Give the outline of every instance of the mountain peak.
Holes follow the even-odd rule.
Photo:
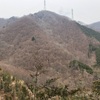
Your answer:
[[[65,16],[60,15],[54,12],[46,10],[41,10],[43,11],[40,11],[34,14],[34,16],[35,16],[41,19],[52,18],[59,18],[57,17],[62,18],[62,17],[67,19],[69,19],[67,20],[71,19]]]

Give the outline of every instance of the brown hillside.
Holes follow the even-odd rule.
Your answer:
[[[77,23],[71,20],[66,17],[58,15],[52,12],[46,11],[41,11],[41,12],[31,15],[25,16],[19,19],[15,22],[9,25],[4,30],[0,32],[0,60],[6,64],[11,65],[16,67],[20,67],[26,69],[33,70],[34,72],[34,66],[42,65],[43,66],[47,69],[49,70],[48,75],[48,77],[51,77],[52,75],[57,76],[62,78],[62,81],[66,79],[70,79],[69,75],[70,76],[72,74],[70,69],[68,67],[69,62],[74,59],[90,65],[94,63],[95,62],[95,58],[88,58],[88,53],[89,45],[91,41],[94,42],[94,41],[85,35],[77,24]],[[95,43],[99,43],[96,41],[95,39]],[[32,38],[34,39],[32,42]],[[77,74],[79,74],[78,71]]]

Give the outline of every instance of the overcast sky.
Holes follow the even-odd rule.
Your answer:
[[[65,15],[69,17],[73,17],[71,15],[71,9],[75,10],[74,11],[74,20],[81,21],[87,24],[95,22],[100,21],[100,0],[46,0],[47,10],[53,11],[57,13],[59,13]],[[21,16],[26,15],[32,13],[32,14],[39,11],[43,10],[44,7],[43,6],[44,0],[0,0],[0,18],[8,18],[12,16]]]

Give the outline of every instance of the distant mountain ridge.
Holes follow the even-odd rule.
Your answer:
[[[88,27],[93,29],[99,32],[100,32],[100,21],[93,23],[89,25],[88,26]]]
[[[2,28],[3,26],[3,28],[10,24],[11,24],[17,20],[19,18],[15,17],[12,17],[8,19],[0,18],[0,28]]]

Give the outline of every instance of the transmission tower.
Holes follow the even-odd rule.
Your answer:
[[[44,0],[44,10],[46,10],[46,0]]]
[[[73,9],[71,9],[72,15],[72,19],[74,19]]]

